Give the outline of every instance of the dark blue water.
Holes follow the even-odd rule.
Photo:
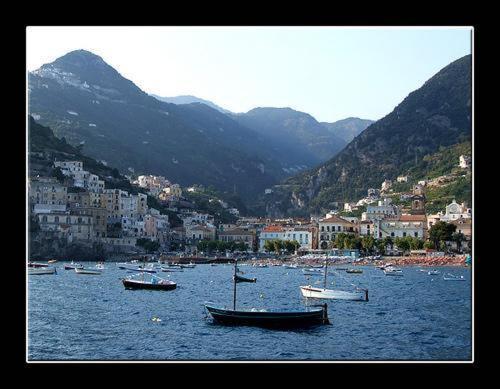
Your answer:
[[[370,302],[329,301],[329,316],[332,324],[306,330],[282,331],[248,327],[223,327],[206,318],[202,303],[209,301],[230,307],[232,303],[232,265],[202,265],[176,273],[158,273],[178,283],[175,291],[137,291],[125,290],[119,278],[129,274],[109,262],[102,276],[81,275],[65,270],[58,264],[58,275],[29,276],[28,360],[385,360],[471,360],[471,272],[469,268],[438,268],[443,271],[465,276],[466,282],[444,281],[442,275],[430,276],[414,267],[404,267],[404,277],[390,277],[374,267],[363,267],[363,274],[340,273],[342,277],[329,276],[329,281],[341,287],[350,281],[369,288]],[[245,276],[257,278],[257,284],[238,283],[238,306],[249,308],[304,308],[304,302],[298,286],[312,284],[321,277],[306,278],[299,269],[286,269],[282,267],[261,268],[241,266]],[[152,321],[153,316],[160,318],[161,322]]]

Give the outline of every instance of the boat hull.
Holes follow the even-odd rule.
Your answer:
[[[176,283],[171,283],[163,284],[157,283],[155,284],[135,281],[133,280],[123,279],[122,281],[125,288],[128,289],[132,289],[136,290],[136,289],[159,290],[171,290],[176,289]]]
[[[100,275],[103,273],[99,270],[93,270],[81,268],[76,268],[74,269],[77,274],[90,275]]]
[[[342,300],[355,301],[368,301],[368,291],[351,292],[347,291],[335,290],[319,288],[315,288],[310,286],[301,286],[300,288],[303,296],[307,298],[326,299]]]
[[[213,307],[214,306],[204,305],[216,323],[225,325],[248,326],[253,326],[269,328],[303,328],[325,324],[329,324],[326,307],[308,311],[288,312],[269,312],[247,311],[236,311]]]
[[[56,269],[54,268],[48,268],[45,267],[41,268],[29,268],[28,270],[28,274],[31,275],[43,275],[56,274]]]
[[[403,273],[402,272],[388,271],[384,270],[384,274],[387,276],[403,276]]]

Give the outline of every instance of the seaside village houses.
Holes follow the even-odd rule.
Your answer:
[[[66,178],[64,184],[51,177],[37,177],[29,179],[29,193],[30,211],[38,223],[40,232],[46,236],[61,239],[68,243],[77,242],[90,245],[100,242],[107,251],[129,252],[137,251],[136,243],[138,238],[144,238],[156,241],[163,245],[167,243],[170,227],[167,215],[161,215],[159,211],[147,206],[147,194],[139,193],[135,195],[119,189],[106,189],[104,183],[99,177],[85,170],[82,161],[56,161],[53,167],[58,167]]]
[[[265,252],[266,242],[274,240],[297,241],[299,245],[297,252],[331,251],[335,249],[335,240],[340,233],[358,236],[372,236],[377,239],[403,237],[427,238],[429,229],[439,220],[455,224],[458,232],[462,232],[468,241],[471,237],[472,210],[463,203],[459,204],[454,201],[442,212],[432,215],[425,215],[425,181],[415,184],[411,192],[405,194],[404,200],[411,202],[411,208],[405,209],[392,203],[387,194],[393,183],[386,179],[379,189],[368,189],[367,197],[356,202],[340,205],[344,212],[356,211],[361,206],[367,207],[360,217],[339,216],[338,211],[331,211],[322,218],[314,217],[308,219],[272,219],[240,216],[238,210],[231,208],[221,200],[214,199],[238,219],[234,224],[216,224],[213,215],[196,211],[191,208],[176,208],[168,205],[182,200],[182,188],[161,176],[141,175],[135,180],[130,179],[133,184],[144,189],[147,193],[132,194],[120,189],[106,188],[103,179],[85,170],[82,161],[56,161],[53,166],[60,168],[66,179],[63,184],[53,177],[36,177],[29,180],[30,211],[38,223],[41,234],[68,242],[77,242],[90,244],[101,243],[107,251],[118,253],[141,252],[137,245],[138,239],[147,239],[158,242],[161,250],[167,250],[173,241],[187,253],[196,253],[198,243],[203,240],[219,240],[225,242],[243,242],[249,252],[256,251]],[[148,195],[154,197],[172,211],[176,211],[183,225],[171,229],[168,216],[160,214],[158,210],[148,207]],[[398,176],[396,182],[408,182],[409,176]],[[464,157],[464,164],[470,162]]]

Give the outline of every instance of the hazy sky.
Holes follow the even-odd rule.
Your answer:
[[[27,70],[33,70],[73,50],[86,49],[98,55],[146,92],[163,96],[194,95],[211,101],[234,112],[245,112],[257,106],[288,107],[309,113],[320,121],[334,121],[351,116],[377,120],[386,115],[412,91],[418,88],[429,78],[449,63],[471,52],[471,29],[463,27],[447,28],[373,28],[287,27],[27,27]]]

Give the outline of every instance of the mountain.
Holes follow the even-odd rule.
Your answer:
[[[367,188],[379,188],[384,179],[395,179],[399,174],[417,166],[427,156],[435,153],[442,147],[446,147],[471,140],[471,54],[453,62],[441,70],[417,90],[411,93],[389,114],[380,120],[372,124],[358,136],[336,156],[319,167],[305,172],[286,180],[280,185],[274,187],[273,194],[264,199],[267,212],[271,214],[294,214],[321,213],[333,207],[335,201],[350,201],[365,197]]]
[[[242,114],[234,114],[233,118],[241,124],[267,137],[274,143],[289,150],[296,155],[301,156],[305,164],[310,165],[315,165],[327,160],[339,152],[347,143],[341,138],[327,129],[309,114],[288,108],[259,107]]]
[[[219,112],[227,114],[231,114],[232,112],[223,108],[208,100],[202,99],[195,96],[189,95],[185,95],[170,97],[163,97],[153,94],[150,95],[161,101],[178,105],[196,103],[201,103],[219,111]]]
[[[123,171],[163,175],[172,181],[182,185],[201,184],[214,187],[223,192],[237,192],[244,198],[252,198],[288,175],[310,165],[301,167],[302,159],[288,152],[277,153],[272,142],[257,132],[241,125],[230,117],[204,104],[198,103],[179,105],[162,102],[144,92],[131,81],[123,77],[100,57],[86,50],[77,50],[69,53],[30,73],[28,78],[29,112],[41,124],[52,128],[56,136],[73,145],[82,145],[86,154],[98,160],[103,160]]]
[[[338,137],[344,140],[346,144],[350,142],[370,125],[375,122],[372,120],[367,120],[354,117],[351,117],[331,123],[323,122],[320,123]]]
[[[36,175],[57,177],[57,172],[53,165],[53,161],[69,161],[78,160],[83,162],[84,168],[104,180],[107,188],[117,188],[126,190],[132,193],[137,193],[138,189],[130,184],[127,178],[120,174],[117,170],[91,158],[81,153],[81,147],[75,147],[67,143],[64,138],[60,139],[54,136],[53,131],[48,127],[43,126],[36,122],[31,115],[29,117],[28,125],[29,143],[29,177],[36,177]]]

